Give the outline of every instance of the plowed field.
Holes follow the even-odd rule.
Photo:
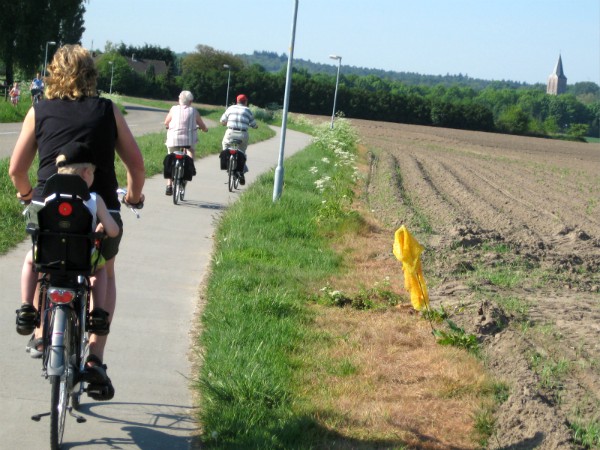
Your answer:
[[[543,449],[576,448],[574,431],[590,423],[600,424],[600,214],[600,145],[397,124],[352,120],[364,145],[373,152],[368,194],[369,207],[391,230],[404,223],[425,246],[424,268],[433,308],[444,307],[466,332],[475,334],[484,348],[484,359],[490,371],[509,385],[509,396],[499,407],[496,416],[496,431],[490,442],[490,448],[539,448]]]

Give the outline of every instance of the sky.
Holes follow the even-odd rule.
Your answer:
[[[590,81],[600,84],[600,0],[264,0],[242,1],[171,0],[167,2],[152,0],[89,0],[85,5],[85,31],[81,40],[84,47],[103,50],[107,42],[136,46],[151,45],[168,48],[177,53],[195,51],[197,45],[208,45],[216,50],[236,54],[250,54],[257,50],[289,55],[291,50],[294,9],[298,4],[293,52],[294,58],[337,66],[337,62],[329,58],[331,54],[342,56],[342,72],[345,65],[368,68],[433,75],[460,74],[488,80],[507,80],[530,83],[546,83],[561,54],[567,84]]]

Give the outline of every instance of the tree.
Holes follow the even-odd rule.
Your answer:
[[[567,132],[568,135],[583,141],[589,129],[589,125],[585,124],[571,124]]]
[[[36,0],[18,1],[0,0],[0,31],[0,58],[5,62],[7,82],[12,83],[14,79],[14,75],[16,70],[33,75],[35,71],[41,71],[44,61],[46,42],[52,41],[58,44],[72,44],[79,43],[84,30],[83,23],[83,17],[85,10],[83,4],[86,0]],[[48,58],[50,58],[56,46],[50,46]]]
[[[591,118],[590,123],[590,128],[588,134],[588,136],[600,137],[600,101],[595,101],[597,102],[587,105],[588,112]]]
[[[579,82],[568,86],[567,92],[574,95],[580,101],[585,104],[589,104],[595,101],[600,101],[600,86],[593,82]]]
[[[515,134],[525,134],[528,130],[529,126],[530,116],[519,107],[515,105],[507,108],[499,117],[496,124],[499,130],[506,133]]]
[[[229,53],[218,51],[209,46],[202,45],[198,45],[195,52],[185,56],[182,61],[182,72],[183,88],[190,90],[197,97],[201,92],[202,100],[207,103],[220,104],[224,102],[227,86],[228,70],[224,68],[225,63],[229,66],[231,71],[231,82],[230,91],[235,93],[238,89],[237,83],[239,72],[245,67],[245,63],[239,58]]]
[[[112,92],[127,93],[131,95],[135,94],[135,89],[137,84],[135,75],[127,62],[126,58],[115,52],[103,54],[97,61],[96,66],[98,73],[98,78],[97,85],[99,90],[109,92],[110,88],[111,74],[112,76]]]

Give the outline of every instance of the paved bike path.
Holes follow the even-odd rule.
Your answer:
[[[128,210],[122,210],[125,232],[117,262],[118,303],[105,355],[108,371],[116,390],[115,398],[109,402],[95,402],[84,395],[81,412],[88,422],[80,424],[68,416],[63,448],[107,449],[188,450],[192,435],[199,432],[192,391],[188,387],[194,382],[190,351],[193,333],[201,307],[199,300],[200,285],[207,272],[213,246],[213,234],[218,218],[227,207],[238,199],[258,175],[277,165],[281,131],[277,129],[277,137],[248,147],[250,173],[246,174],[247,184],[234,193],[228,193],[225,172],[220,171],[216,154],[196,161],[197,175],[186,189],[186,201],[176,206],[164,193],[165,182],[160,175],[146,180],[144,191],[147,201],[139,220]],[[24,349],[28,338],[15,334],[14,313],[20,298],[20,271],[29,243],[24,242],[0,260],[0,284],[4,298],[0,323],[0,337],[5,344],[0,353],[0,449],[38,449],[47,447],[49,440],[49,418],[44,418],[38,423],[30,420],[31,415],[49,410],[50,384],[41,377],[41,361],[29,358]],[[286,134],[285,157],[290,156],[308,145],[310,138],[304,134],[288,130]]]

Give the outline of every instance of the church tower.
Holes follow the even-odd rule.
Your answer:
[[[562,63],[561,55],[559,53],[559,57],[553,73],[549,76],[548,80],[547,89],[547,94],[556,95],[562,94],[566,92],[567,82],[567,78],[564,73]]]

